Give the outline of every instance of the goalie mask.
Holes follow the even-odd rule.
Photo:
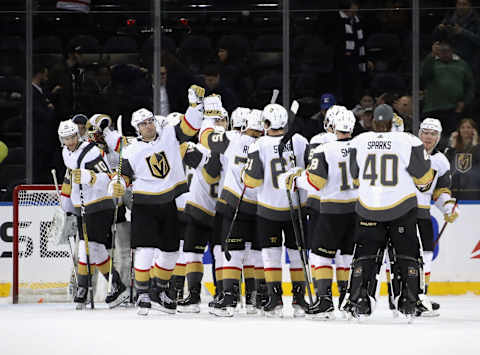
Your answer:
[[[239,128],[243,129],[247,123],[248,117],[248,115],[250,111],[250,109],[241,107],[238,107],[232,112],[231,121],[232,128]]]
[[[278,104],[269,104],[262,110],[262,117],[263,121],[268,125],[267,131],[269,129],[282,129],[287,125],[288,121],[288,114],[286,109],[282,106]]]
[[[343,115],[343,111],[347,111],[346,107],[337,105],[332,105],[326,112],[323,124],[325,132],[330,132],[328,131],[333,130],[333,123],[337,115]]]
[[[86,133],[89,141],[94,143],[98,145],[102,150],[105,150],[107,146],[102,131],[99,127],[101,121],[106,119],[108,122],[108,126],[110,126],[111,122],[110,116],[103,114],[94,114],[88,121],[86,125]]]
[[[64,140],[71,137],[76,136],[77,138],[77,143],[80,139],[80,134],[79,136],[78,126],[70,120],[66,120],[68,121],[64,121],[60,122],[58,130],[58,134],[61,145],[62,146],[66,145],[65,144]]]
[[[426,149],[430,152],[436,147],[439,142],[441,138],[442,128],[441,123],[438,119],[430,118],[425,118],[420,125],[419,136],[424,144]],[[428,137],[431,136],[432,138]]]
[[[354,129],[356,121],[355,117],[352,111],[348,110],[342,110],[341,112],[334,117],[332,126],[335,132],[350,133],[352,133]]]

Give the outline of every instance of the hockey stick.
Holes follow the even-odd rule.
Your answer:
[[[133,269],[134,263],[134,250],[135,249],[131,248],[130,253],[130,296],[129,294],[130,299],[130,303],[133,304],[134,302],[133,290],[134,288],[134,267]]]
[[[228,240],[230,237],[233,230],[233,227],[237,217],[240,205],[242,201],[247,187],[244,185],[241,195],[236,205],[232,221],[231,221],[225,242],[225,249],[224,254],[227,261],[231,261],[231,253],[229,252],[228,245]]]
[[[417,233],[418,244],[419,242],[420,263],[420,289],[422,293],[418,295],[422,303],[427,309],[429,312],[433,312],[432,304],[431,303],[426,294],[425,276],[424,265],[424,253],[423,246],[420,235],[418,234]]]
[[[72,246],[72,244],[69,237],[69,244],[71,259],[73,265],[74,285],[73,285],[75,290],[78,286],[78,280],[76,268],[74,252]],[[57,179],[56,174],[56,170],[52,168],[51,172],[53,179],[57,196],[60,204],[61,198]]]
[[[92,273],[90,259],[90,255],[88,243],[88,238],[86,226],[86,216],[82,185],[80,182],[79,187],[81,207],[82,230],[83,234],[86,253],[88,278],[87,276],[87,284],[90,295],[91,301],[91,309],[94,309],[94,298],[92,280]],[[80,161],[78,167],[80,170]]]
[[[118,198],[115,204],[114,214],[112,228],[112,244],[110,262],[109,279],[108,281],[107,294],[110,294],[112,290],[113,276],[113,266],[114,258],[115,244],[117,231],[117,227],[118,211],[121,198]],[[119,162],[117,174],[117,182],[121,182],[120,181],[122,162],[123,138],[124,137],[120,137],[119,158]],[[119,116],[120,122],[121,120],[121,116]]]
[[[434,246],[434,251],[438,245],[439,241],[443,234],[445,230],[447,225],[450,222],[445,221],[436,240]],[[458,204],[457,200],[452,210],[452,214],[453,214]]]
[[[310,286],[311,282],[309,271],[310,267],[308,261],[305,248],[303,247],[305,244],[305,240],[302,219],[301,206],[300,193],[298,189],[297,189],[296,193],[298,201],[298,208],[297,212],[300,226],[300,231],[298,230],[299,228],[295,222],[294,210],[291,193],[288,189],[286,190],[289,206],[289,210],[292,223],[297,246],[299,252],[301,257],[303,270],[305,279],[307,283],[307,292],[309,299],[311,305],[313,305],[313,298],[311,288]],[[297,113],[299,106],[298,102],[294,100],[291,106],[291,110],[294,115]],[[279,149],[279,157],[281,164],[282,169],[282,173],[285,173],[286,171],[283,161],[282,153]],[[292,151],[294,161],[295,165],[296,165],[292,139],[290,137],[290,143]]]

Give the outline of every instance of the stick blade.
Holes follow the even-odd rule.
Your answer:
[[[291,108],[290,109],[292,113],[297,114],[299,108],[299,104],[297,100],[294,100],[291,105]]]

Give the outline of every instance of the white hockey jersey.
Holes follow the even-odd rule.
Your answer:
[[[429,189],[423,193],[417,190],[418,208],[418,218],[426,219],[430,218],[430,212],[431,200],[437,200],[438,196],[443,193],[451,194],[450,188],[451,186],[451,182],[450,163],[443,153],[436,151],[430,157],[431,163],[431,167],[433,170],[434,176],[433,181]]]
[[[64,163],[67,168],[67,176],[62,187],[62,193],[66,198],[69,194],[72,203],[75,208],[77,216],[79,215],[81,206],[80,185],[72,182],[71,177],[71,170],[79,168],[95,171],[95,178],[92,184],[81,184],[83,199],[83,203],[85,207],[85,213],[91,213],[114,208],[114,204],[112,198],[108,193],[108,185],[110,181],[110,175],[111,171],[107,162],[103,159],[101,150],[93,143],[81,142],[78,148],[72,152],[66,147],[63,148],[62,153]],[[67,184],[71,183],[70,188]]]
[[[287,195],[284,191],[280,190],[277,179],[280,174],[295,166],[290,142],[286,145],[281,158],[279,156],[278,146],[281,140],[282,136],[265,136],[258,139],[249,149],[247,166],[245,172],[244,181],[247,188],[257,188],[257,214],[262,217],[267,219],[279,221],[286,221],[290,219],[289,205]],[[292,138],[295,155],[296,165],[300,167],[305,168],[308,141],[301,135],[295,134]],[[306,191],[300,190],[301,206],[306,202]],[[298,206],[296,194],[292,194],[292,201],[294,206]]]
[[[304,185],[309,185],[322,192],[320,203],[320,213],[331,214],[340,214],[351,213],[355,211],[355,206],[358,196],[358,191],[356,187],[353,183],[353,179],[350,173],[349,162],[351,138],[329,142],[317,147],[313,152],[312,158],[306,172],[302,173],[302,177],[296,178],[297,186],[301,188],[310,187]]]
[[[224,166],[225,174],[225,178],[221,188],[220,199],[226,202],[231,209],[235,209],[244,187],[241,177],[242,170],[247,162],[249,147],[256,141],[256,137],[251,137],[245,134],[240,134],[237,139],[231,141],[225,153],[228,163],[227,167]],[[239,209],[240,212],[252,215],[256,215],[257,203],[257,193],[256,189],[246,189],[241,203]]]
[[[309,148],[309,153],[308,162],[310,163],[314,153],[314,150],[319,146],[329,142],[335,141],[337,138],[335,134],[330,132],[323,132],[318,134],[311,138]],[[308,207],[320,212],[320,199],[321,201],[322,190],[317,190],[314,188],[310,188],[306,190],[307,192],[307,200],[306,204]]]
[[[430,159],[421,141],[412,134],[400,132],[367,132],[359,135],[351,141],[350,167],[353,178],[359,183],[359,197],[356,206],[356,213],[366,219],[376,221],[390,221],[398,218],[417,206],[417,200],[416,196],[417,186],[425,186],[432,182],[433,176]]]

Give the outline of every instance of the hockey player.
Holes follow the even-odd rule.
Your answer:
[[[262,110],[253,110],[247,113],[247,121],[244,127],[244,134],[237,130],[228,131],[224,133],[211,133],[206,140],[209,149],[224,156],[222,173],[224,177],[220,184],[221,193],[216,206],[217,213],[223,216],[222,229],[222,243],[228,245],[232,258],[227,261],[222,253],[222,274],[224,295],[220,301],[215,304],[213,314],[220,316],[233,316],[240,290],[240,283],[242,268],[245,276],[246,301],[247,313],[252,314],[256,313],[255,302],[255,268],[256,260],[261,258],[256,236],[256,191],[250,191],[244,195],[239,210],[230,238],[227,241],[228,234],[236,208],[243,190],[243,184],[240,180],[241,171],[246,163],[249,146],[254,143],[257,137],[263,135]]]
[[[417,224],[423,249],[423,268],[425,280],[424,294],[426,295],[428,291],[434,247],[433,225],[430,215],[430,203],[433,198],[436,206],[444,215],[444,219],[450,223],[454,222],[458,218],[459,214],[458,206],[454,209],[455,203],[455,199],[451,197],[451,190],[450,192],[451,180],[450,165],[448,159],[442,153],[435,149],[441,138],[442,127],[439,120],[432,118],[426,118],[420,125],[419,137],[422,142],[428,154],[430,154],[431,165],[434,172],[434,178],[430,188],[423,192],[417,191],[418,207],[418,215]],[[439,305],[426,299],[421,298],[423,302],[418,305],[418,310],[417,315],[428,316],[436,316]]]
[[[431,163],[422,143],[418,138],[410,134],[401,132],[390,132],[394,113],[390,106],[383,104],[374,109],[374,131],[361,134],[351,141],[350,160],[350,169],[352,176],[359,185],[359,194],[356,210],[359,217],[355,239],[356,244],[350,282],[349,296],[344,309],[355,317],[366,317],[371,315],[374,307],[378,273],[382,263],[387,241],[393,249],[392,268],[394,280],[400,287],[395,293],[397,309],[404,315],[409,318],[415,314],[419,291],[419,245],[416,234],[417,203],[416,188],[425,191],[429,189],[433,179],[433,171],[430,167]]]
[[[114,171],[118,172],[121,150],[125,148],[128,143],[127,138],[120,135],[120,133],[112,128],[112,124],[111,117],[105,114],[94,114],[88,121],[86,125],[86,133],[88,141],[93,142],[100,148],[103,153],[105,158]],[[132,196],[130,188],[127,188],[125,193],[117,203],[119,204],[117,213],[115,242],[114,255],[114,263],[119,273],[122,280],[126,285],[130,285],[131,267],[130,255],[131,251],[130,243],[131,239],[130,233],[131,227],[130,223],[126,218],[126,208],[131,209]]]
[[[88,280],[91,276],[94,266],[109,280],[110,258],[106,249],[106,245],[113,219],[114,204],[107,191],[110,180],[110,169],[108,165],[103,159],[101,152],[93,143],[81,142],[77,125],[70,121],[64,121],[59,124],[58,134],[63,147],[62,153],[68,176],[62,187],[62,193],[70,196],[73,206],[76,210],[76,214],[84,218],[87,231],[83,231],[82,221],[78,221],[79,234],[81,239],[79,245],[78,272],[78,288],[74,300],[78,308],[83,308],[87,300]],[[113,278],[112,291],[107,296],[105,300],[109,306],[114,307],[127,299],[126,287],[121,280],[117,271],[112,267]],[[84,240],[84,232],[87,234],[89,242],[90,260],[90,276],[88,275],[87,254]]]
[[[156,129],[153,113],[145,109],[136,110],[132,115],[132,125],[138,133],[139,139],[125,148],[122,158],[122,179],[119,183],[115,178],[112,185],[114,196],[119,197],[123,195],[127,184],[132,183],[133,198],[131,222],[132,247],[136,248],[134,265],[135,269],[135,286],[138,297],[137,302],[139,315],[146,315],[153,304],[157,309],[169,313],[176,313],[176,300],[170,298],[167,292],[171,275],[177,259],[179,244],[176,216],[175,198],[187,190],[187,182],[182,163],[180,145],[195,135],[200,127],[203,117],[203,103],[204,89],[194,85],[187,91],[190,105],[180,124],[174,127],[166,125],[159,130]],[[153,276],[150,280],[150,269],[154,260],[154,265],[152,272]],[[154,259],[156,248],[158,256]]]
[[[244,174],[244,182],[247,188],[257,188],[257,198],[258,202],[257,213],[257,231],[261,239],[262,254],[269,299],[264,308],[266,316],[282,316],[283,312],[282,289],[282,264],[281,260],[283,239],[282,231],[285,237],[284,244],[287,249],[290,260],[290,271],[292,283],[294,315],[299,316],[304,315],[304,310],[307,305],[304,299],[306,283],[302,268],[302,262],[295,240],[293,223],[298,223],[298,220],[291,221],[287,195],[279,190],[278,176],[288,168],[294,152],[298,166],[305,168],[308,141],[298,134],[292,136],[293,148],[288,142],[280,157],[278,147],[284,134],[288,119],[288,114],[285,108],[277,104],[269,104],[263,109],[262,116],[266,129],[266,136],[259,138],[249,149],[247,165]],[[294,208],[304,202],[293,199]]]
[[[218,195],[218,187],[221,169],[220,154],[211,154],[207,162],[201,169],[197,169],[193,174],[188,198],[185,205],[185,214],[188,219],[185,231],[185,240],[183,248],[186,265],[186,275],[189,295],[178,303],[178,311],[184,313],[200,313],[200,302],[201,284],[203,277],[203,265],[202,261],[206,246],[210,243],[210,248],[220,244],[220,234],[218,230],[221,226],[221,222],[216,224],[215,206]],[[210,95],[204,99],[204,119],[199,133],[200,141],[207,139],[209,134],[217,130],[224,132],[228,123],[222,106],[220,96],[216,95]],[[216,294],[220,294],[221,274],[216,270],[217,281]],[[218,270],[220,266],[218,262],[215,266]]]
[[[353,183],[348,167],[351,136],[355,125],[355,117],[351,111],[343,110],[333,118],[333,127],[337,140],[322,145],[313,150],[312,158],[307,170],[295,168],[279,177],[281,187],[291,190],[297,188],[308,189],[312,187],[317,190],[321,190],[320,211],[311,242],[311,258],[316,267],[315,274],[315,281],[318,298],[316,303],[307,312],[314,319],[334,319],[334,308],[331,291],[333,275],[331,263],[340,249],[342,257],[350,259],[353,253],[353,234],[356,222],[355,205],[357,198],[357,191]],[[346,289],[341,290],[341,296],[345,297]]]
[[[336,116],[341,114],[348,109],[343,106],[333,105],[326,111],[323,125],[325,132],[322,132],[312,137],[309,146],[309,162],[311,161],[314,149],[320,145],[336,140],[337,138],[333,130],[333,123]],[[318,229],[317,224],[319,220],[321,191],[313,188],[307,190],[307,209],[309,217],[307,227],[307,248],[310,249],[311,241],[315,234],[315,230]],[[343,267],[343,257],[339,254],[335,259],[335,263],[337,274],[337,285],[340,280],[346,279]],[[316,276],[316,266],[314,261],[310,257],[310,262],[312,278],[315,291],[318,298],[318,293],[316,287],[317,283],[315,282]],[[346,282],[341,281],[341,287],[339,283],[339,290],[342,286],[346,288]],[[314,254],[310,254],[311,257]]]

